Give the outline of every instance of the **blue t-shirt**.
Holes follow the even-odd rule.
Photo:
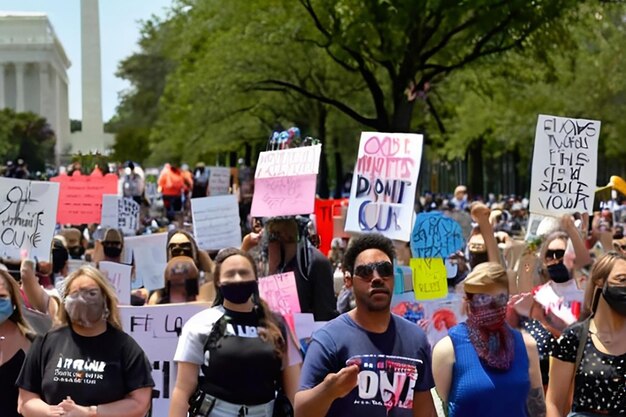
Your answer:
[[[360,327],[345,313],[330,322],[314,334],[306,355],[301,373],[300,390],[310,389],[321,383],[328,374],[339,372],[349,359],[356,359],[360,364],[358,386],[346,396],[332,402],[327,417],[340,417],[361,415],[371,417],[391,417],[412,416],[413,391],[429,391],[434,385],[431,368],[431,349],[425,334],[417,325],[393,314],[388,327],[384,333],[371,333]]]

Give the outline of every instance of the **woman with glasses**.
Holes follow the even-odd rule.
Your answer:
[[[506,270],[499,264],[488,262],[479,265],[470,273],[464,282],[467,321],[450,329],[447,337],[438,342],[433,351],[433,373],[438,394],[448,407],[449,417],[479,416],[484,417],[532,417],[545,416],[545,406],[536,344],[532,337],[509,327],[505,320],[509,298],[508,289],[508,276]]]
[[[553,360],[550,371],[550,381],[546,400],[548,417],[576,416],[580,417],[603,416],[626,416],[626,256],[616,252],[610,252],[597,261],[591,272],[591,278],[585,293],[585,303],[593,313],[589,321],[576,323],[565,330],[552,354]],[[570,403],[572,386],[573,384],[573,403]]]
[[[144,417],[149,408],[154,384],[151,375],[151,366],[143,351],[132,338],[122,331],[115,295],[111,287],[96,268],[85,266],[67,276],[63,299],[63,307],[60,312],[60,326],[37,338],[28,353],[17,382],[19,389],[18,411],[25,417],[53,416],[58,415],[85,417],[125,416],[130,417]]]

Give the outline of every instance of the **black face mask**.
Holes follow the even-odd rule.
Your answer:
[[[488,262],[488,253],[486,252],[474,252],[470,251],[469,254],[469,263],[472,269],[473,269],[478,265],[482,263]]]
[[[111,258],[115,258],[119,257],[122,251],[122,248],[117,246],[104,245],[103,248],[104,253],[106,257]]]
[[[570,274],[567,268],[562,261],[558,263],[553,265],[548,266],[547,269],[551,280],[557,283],[564,283],[570,280]]]
[[[74,246],[68,248],[69,256],[70,254],[71,259],[81,259],[81,258],[85,251],[84,247],[80,246]]]
[[[227,300],[235,304],[243,304],[247,302],[254,293],[258,291],[258,284],[256,280],[252,281],[247,281],[234,283],[224,284],[220,285],[219,289],[223,297]]]
[[[604,298],[609,305],[614,311],[623,316],[626,316],[626,287],[620,286],[611,286],[607,284],[604,287],[602,293]]]

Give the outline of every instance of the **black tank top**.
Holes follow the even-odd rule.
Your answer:
[[[15,385],[23,363],[25,359],[25,354],[23,350],[18,350],[11,359],[4,363],[0,368],[0,416],[5,417],[19,417],[17,410],[18,389]]]

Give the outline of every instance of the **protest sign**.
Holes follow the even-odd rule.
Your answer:
[[[167,233],[159,233],[155,234],[129,237],[125,239],[125,252],[135,263],[137,277],[142,281],[145,288],[151,291],[159,289],[164,287],[164,271],[167,264],[167,253],[166,249],[167,241]]]
[[[255,217],[284,216],[313,213],[317,176],[321,152],[321,145],[314,145],[282,150],[261,152],[258,159],[255,177],[255,186],[251,209],[251,215]]]
[[[444,298],[433,300],[416,301],[414,292],[407,292],[405,293],[393,296],[391,306],[391,311],[395,314],[400,316],[420,326],[425,332],[431,346],[433,346],[440,340],[447,335],[449,329],[459,323],[465,321],[466,317],[463,311],[462,304],[462,296],[454,293],[450,293]]]
[[[124,305],[130,305],[131,276],[132,266],[108,261],[100,261],[98,265],[99,269],[112,285],[117,296],[119,304]]]
[[[320,246],[319,248],[322,253],[327,254],[331,247],[332,239],[337,236],[337,224],[340,224],[341,231],[343,234],[343,224],[336,219],[342,220],[341,218],[342,206],[347,205],[348,199],[339,199],[325,200],[317,198],[315,200],[315,223],[317,232],[320,239]]]
[[[447,272],[442,258],[430,258],[426,259],[420,258],[411,258],[410,264],[413,274],[413,289],[416,300],[428,300],[442,298],[447,295]]]
[[[433,211],[426,213],[419,213],[416,217],[411,236],[411,249],[413,257],[418,258],[446,258],[463,248],[465,241],[461,227],[454,219],[445,216],[440,212]]]
[[[240,220],[237,199],[235,195],[224,195],[220,196],[196,198],[191,199],[191,206],[194,236],[199,247],[205,250],[217,250],[229,247],[241,247],[241,237]]]
[[[131,198],[126,198],[116,195],[110,195],[104,194],[102,202],[102,214],[101,225],[104,227],[110,227],[122,230],[124,235],[134,235],[139,227],[140,217],[140,205]]]
[[[358,232],[379,232],[392,239],[408,242],[410,238],[416,189],[421,160],[423,141],[422,135],[397,133],[362,132],[357,161],[351,187],[350,200],[346,222],[345,231]]]
[[[50,261],[50,248],[55,228],[59,193],[59,185],[54,183],[4,178],[0,178],[0,256],[6,258],[21,259],[23,254],[32,259],[37,258],[38,261]]]
[[[231,169],[228,167],[218,167],[212,166],[208,167],[209,173],[209,179],[208,192],[210,196],[217,196],[222,195],[229,194],[231,173]]]
[[[131,306],[120,306],[123,330],[133,338],[144,351],[152,366],[152,377],[155,383],[153,391],[151,417],[168,417],[169,404],[175,384],[177,368],[173,360],[177,345],[183,326],[192,316],[211,306],[206,303],[186,303],[135,307]]]
[[[597,155],[601,123],[600,121],[543,115],[539,115],[537,123],[533,159],[530,201],[530,212],[545,215],[568,214],[575,212],[585,212],[592,214],[597,174]]]
[[[259,291],[262,299],[266,301],[270,308],[274,311],[284,316],[291,315],[294,313],[300,313],[300,307],[295,279],[294,272],[285,272],[287,273],[277,274],[261,278],[259,278]]]
[[[50,178],[50,182],[55,182],[60,184],[59,198],[57,214],[57,222],[61,224],[73,224],[75,225],[101,222],[102,198],[103,194],[117,194],[118,188],[118,177],[113,174],[107,174],[103,176],[97,170],[89,176],[83,176],[79,172],[75,172],[72,176],[64,175]]]

